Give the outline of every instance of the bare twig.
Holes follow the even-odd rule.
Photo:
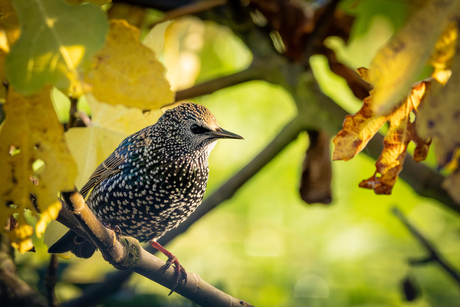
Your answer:
[[[87,206],[82,196],[76,191],[72,192],[62,192],[62,196],[74,215],[75,219],[91,240],[100,250],[105,260],[112,264],[115,267],[122,270],[131,270],[144,276],[166,287],[170,288],[174,285],[175,277],[174,269],[170,268],[162,274],[165,262],[154,256],[142,248],[137,240],[129,237],[123,237],[117,238],[113,232],[102,225]],[[179,284],[174,291],[181,295],[202,306],[252,306],[241,300],[232,297],[208,284],[197,275],[192,273],[188,273],[188,280],[186,285]]]
[[[431,242],[421,234],[421,233],[415,226],[410,223],[406,217],[397,207],[393,207],[392,210],[393,214],[401,221],[410,232],[414,238],[416,238],[420,245],[425,248],[428,253],[428,257],[422,261],[412,262],[412,265],[423,263],[432,262],[437,262],[457,283],[460,287],[460,274],[443,258],[439,252]]]

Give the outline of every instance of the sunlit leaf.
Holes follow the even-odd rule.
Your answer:
[[[0,221],[2,230],[9,217],[15,213],[19,214],[18,221],[20,227],[7,232],[15,246],[23,253],[31,247],[29,239],[32,232],[32,227],[28,225],[23,215],[25,209],[30,209],[39,220],[36,226],[36,232],[39,237],[44,231],[46,224],[52,219],[56,218],[61,207],[57,197],[59,191],[73,189],[77,168],[67,149],[64,138],[63,129],[56,115],[50,96],[52,86],[46,86],[37,94],[25,97],[18,93],[11,86],[4,109],[7,116],[0,133],[0,196]],[[38,160],[42,160],[45,166],[34,172],[33,165]],[[31,201],[31,197],[35,198],[35,203]]]
[[[403,104],[389,115],[388,119],[390,126],[387,134],[384,139],[384,149],[377,163],[377,171],[382,174],[386,172],[387,170],[396,166],[399,164],[398,157],[407,150],[407,146],[413,137],[413,126],[410,120],[410,115],[413,110],[416,110],[426,90],[426,84],[422,82],[414,87],[411,93]]]
[[[85,79],[92,87],[92,92],[96,99],[100,101],[115,105],[122,104],[132,107],[137,107],[143,109],[157,109],[162,106],[174,101],[174,93],[170,90],[170,86],[164,75],[164,69],[162,65],[155,57],[153,51],[139,42],[139,30],[126,22],[121,20],[112,20],[110,29],[106,44],[92,59],[93,67]]]
[[[92,4],[76,5],[69,5],[60,0],[15,0],[14,4],[21,22],[21,35],[10,51],[5,64],[5,68],[8,80],[19,92],[27,95],[38,92],[47,81],[65,92],[70,91],[79,91],[79,84],[78,67],[92,56],[103,45],[108,27],[108,23],[103,10],[98,6]]]
[[[413,14],[405,26],[392,38],[388,44],[377,53],[369,68],[369,82],[373,84],[376,91],[374,95],[372,106],[373,111],[380,115],[390,111],[409,91],[412,83],[428,60],[434,48],[436,42],[448,24],[446,17],[450,12],[452,5],[455,1],[451,0],[431,0],[423,7]]]
[[[165,34],[166,30],[172,22],[172,21],[168,20],[159,24],[156,24],[149,32],[144,38],[142,43],[153,51],[157,59],[159,58],[162,53],[164,49],[165,43]]]
[[[158,109],[145,114],[140,109],[134,108],[129,108],[123,105],[118,105],[114,106],[99,102],[89,93],[86,96],[93,115],[91,126],[87,127],[73,128],[66,132],[66,139],[68,142],[70,151],[78,165],[79,174],[76,180],[76,185],[79,189],[85,184],[89,177],[96,168],[104,159],[108,157],[124,138],[137,131],[156,122],[163,112]]]
[[[368,142],[385,122],[389,121],[389,129],[384,139],[384,148],[379,158],[376,163],[376,170],[374,175],[370,178],[360,183],[360,187],[372,189],[378,194],[390,194],[400,172],[401,172],[408,144],[412,140],[416,145],[416,149],[414,153],[414,159],[420,161],[426,158],[431,139],[419,136],[414,129],[415,125],[414,121],[411,121],[411,114],[417,120],[416,115],[417,109],[425,94],[429,82],[421,82],[412,88],[411,94],[387,115],[376,116],[374,112],[371,110],[370,105],[376,93],[375,89],[370,92],[371,95],[363,101],[363,106],[359,112],[352,116],[348,115],[344,121],[343,128],[336,136],[333,141],[335,145],[333,156],[334,160],[341,159],[346,161],[352,158],[365,147]],[[361,68],[357,70],[365,81],[369,80],[368,70]]]
[[[402,170],[408,143],[414,139],[414,126],[410,119],[410,115],[418,106],[425,93],[426,87],[426,83],[423,82],[413,87],[411,93],[403,104],[402,104],[387,117],[390,125],[388,132],[384,139],[384,148],[379,158],[376,163],[376,173],[370,178],[361,182],[360,187],[372,189],[378,194],[390,194],[399,174]],[[422,144],[421,139],[418,139],[419,144]],[[423,156],[419,154],[419,160]]]

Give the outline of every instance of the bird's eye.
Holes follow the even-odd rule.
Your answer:
[[[210,130],[204,127],[196,125],[197,124],[193,124],[190,128],[193,133],[196,134],[200,134],[205,133],[210,131]]]

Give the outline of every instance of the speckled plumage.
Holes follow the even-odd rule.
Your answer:
[[[203,106],[191,103],[184,103],[171,110],[167,110],[157,123],[141,130],[126,138],[117,148],[95,171],[81,191],[84,196],[92,190],[86,202],[98,218],[110,228],[121,230],[122,234],[134,237],[142,242],[158,239],[169,230],[176,227],[187,218],[201,202],[206,189],[208,177],[208,157],[218,138],[242,138],[237,135],[221,129],[212,113]],[[58,241],[49,251],[55,253],[67,248],[77,254],[78,250],[69,243],[65,248]],[[79,256],[87,256],[84,251]]]
[[[189,129],[191,123],[202,123],[214,129],[218,126],[215,117],[206,109],[200,105],[190,104],[183,104],[171,111],[167,111],[156,124],[148,127],[132,135],[124,140],[108,159],[108,163],[118,164],[112,169],[119,171],[97,185],[91,193],[87,203],[101,221],[112,227],[116,225],[126,235],[134,237],[140,241],[147,241],[161,237],[164,233],[180,224],[194,211],[201,202],[206,189],[208,177],[208,155],[215,145],[215,139],[200,138]]]

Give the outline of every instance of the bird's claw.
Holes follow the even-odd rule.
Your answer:
[[[173,265],[174,269],[175,280],[170,292],[168,296],[172,294],[178,285],[180,281],[181,277],[184,281],[184,285],[186,285],[187,281],[187,273],[183,266],[181,265],[175,256],[168,258],[166,264],[163,269],[162,274]]]

